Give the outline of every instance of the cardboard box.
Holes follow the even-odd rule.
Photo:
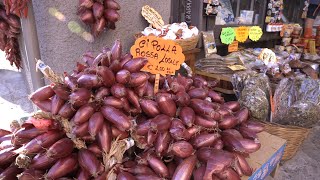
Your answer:
[[[252,176],[250,177],[243,177],[240,179],[245,180],[262,180],[264,179],[272,173],[273,173],[274,176],[276,170],[283,155],[286,144],[286,140],[285,140],[281,138],[270,134],[266,132],[258,133],[258,137],[261,144],[261,149],[258,151],[254,153],[250,154],[250,156],[247,160],[251,167],[255,170]]]

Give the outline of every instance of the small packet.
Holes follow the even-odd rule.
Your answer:
[[[209,57],[210,55],[218,53],[217,52],[217,50],[214,36],[214,32],[212,31],[206,31],[202,32],[203,36],[203,40],[205,52],[205,57]]]

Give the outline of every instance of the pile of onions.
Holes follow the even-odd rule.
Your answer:
[[[4,0],[3,3],[4,3],[7,15],[12,14],[14,14],[18,16],[19,17],[24,17],[26,18],[28,14],[28,0]]]
[[[21,28],[19,19],[16,15],[10,14],[7,15],[5,10],[3,6],[0,5],[0,49],[6,53],[6,57],[10,62],[11,65],[15,65],[18,69],[21,68],[21,59],[19,46],[18,41],[18,37],[20,33],[20,28]]]
[[[154,95],[153,86],[156,76],[140,71],[148,60],[144,58],[134,58],[129,54],[122,55],[122,46],[118,39],[111,49],[105,47],[98,56],[94,57],[90,54],[83,55],[84,64],[78,63],[72,74],[65,73],[64,82],[55,82],[39,89],[30,95],[30,100],[42,110],[20,126],[13,126],[12,132],[0,130],[0,164],[1,170],[0,179],[7,176],[14,180],[16,176],[20,179],[97,179],[179,179],[238,179],[245,175],[250,176],[252,171],[245,158],[251,153],[256,151],[261,147],[256,135],[264,129],[260,124],[249,121],[249,112],[247,108],[241,108],[239,102],[226,102],[219,94],[212,90],[217,82],[209,82],[200,77],[196,76],[189,78],[179,75],[175,77],[168,76],[160,78],[160,91]]]
[[[103,31],[106,28],[114,30],[116,28],[115,23],[119,20],[120,16],[117,11],[120,10],[120,5],[114,0],[102,0],[104,1],[96,0],[79,0],[79,3],[78,14],[82,22],[83,22],[87,25],[90,25],[92,34],[96,37],[100,35]]]

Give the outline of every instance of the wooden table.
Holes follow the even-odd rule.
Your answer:
[[[189,66],[192,70],[194,73],[195,71],[195,64],[197,55],[200,51],[200,49],[196,48],[188,51],[184,51],[183,53],[185,56],[185,61]]]

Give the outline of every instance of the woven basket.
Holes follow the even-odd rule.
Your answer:
[[[275,135],[286,140],[287,140],[287,142],[286,146],[282,160],[288,160],[292,158],[296,153],[299,148],[305,139],[308,135],[310,131],[310,129],[294,126],[290,126],[282,125],[274,123],[265,122],[260,121],[261,123],[265,125],[265,131],[273,135]]]
[[[197,45],[199,40],[200,35],[199,35],[186,39],[182,39],[174,40],[174,42],[175,42],[181,46],[183,52],[191,50],[195,48],[196,48]],[[133,36],[137,39],[143,36],[143,34],[141,33],[137,33]]]

